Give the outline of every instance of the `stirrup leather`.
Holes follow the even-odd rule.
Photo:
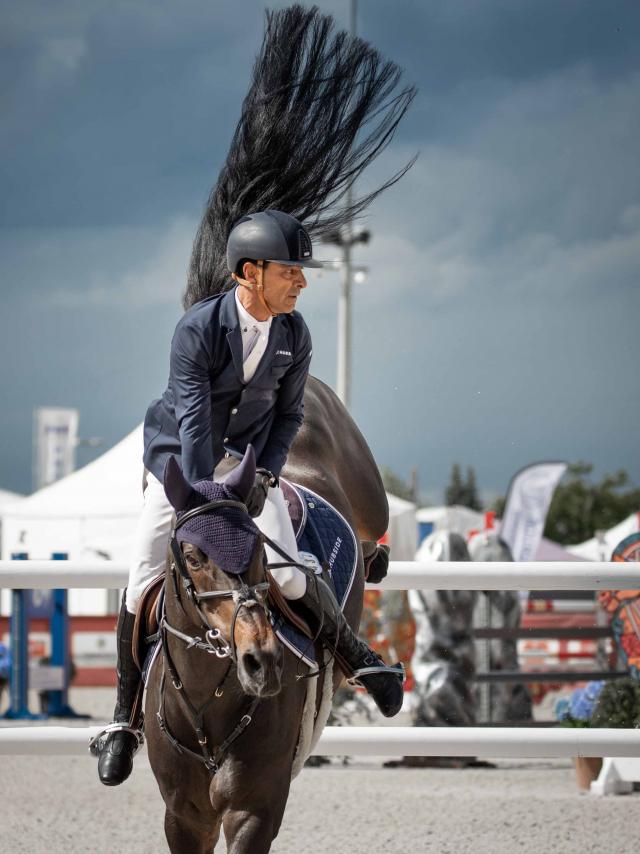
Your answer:
[[[360,677],[381,673],[392,673],[400,678],[403,683],[406,677],[404,664],[400,662],[393,665],[387,665],[383,663],[377,665],[360,668],[352,673],[351,677],[346,680],[348,684],[362,687],[366,687],[359,680]]]
[[[134,728],[126,723],[112,722],[90,739],[89,746],[89,752],[94,756],[99,757],[105,746],[108,736],[114,732],[128,732],[135,736],[137,740],[137,745],[132,755],[135,756],[144,743],[145,739],[142,729]]]

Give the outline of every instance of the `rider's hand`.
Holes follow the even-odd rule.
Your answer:
[[[256,474],[254,484],[246,501],[246,505],[250,516],[255,518],[261,514],[268,494],[268,490],[270,486],[277,486],[278,482],[277,477],[267,470],[263,468],[258,468]]]
[[[386,576],[388,571],[390,550],[389,546],[379,544],[377,548],[366,567],[365,574],[365,579],[367,583],[374,584],[379,584]]]

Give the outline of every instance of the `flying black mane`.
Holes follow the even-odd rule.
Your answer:
[[[315,238],[334,231],[349,222],[410,168],[412,161],[372,192],[353,200],[347,193],[361,173],[389,143],[416,92],[413,87],[398,88],[402,72],[395,63],[385,60],[365,41],[334,30],[332,17],[320,14],[317,8],[294,7],[266,14],[266,32],[224,167],[211,193],[193,245],[187,288],[183,300],[184,308],[228,288],[231,284],[225,261],[226,240],[235,220],[248,213],[271,208],[287,212],[302,220]]]

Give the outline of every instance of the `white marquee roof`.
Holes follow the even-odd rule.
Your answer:
[[[137,520],[142,507],[143,441],[141,424],[121,441],[94,461],[53,484],[43,488],[30,496],[0,507],[2,522],[2,557],[7,559],[15,552],[26,552],[34,559],[48,559],[53,552],[66,552],[70,559],[100,558],[123,561],[128,559]],[[416,544],[415,505],[392,495],[388,495],[390,510],[390,539],[394,560],[413,560]]]
[[[631,514],[631,515],[614,527],[603,533],[602,538],[594,537],[580,544],[568,546],[567,549],[573,554],[584,559],[596,561],[609,561],[613,551],[620,541],[632,534],[640,531],[640,512]]]

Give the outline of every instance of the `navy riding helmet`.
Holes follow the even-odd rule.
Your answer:
[[[227,242],[227,266],[231,273],[242,275],[241,265],[246,261],[269,261],[292,266],[320,268],[324,265],[312,258],[312,244],[308,232],[295,217],[277,210],[269,210],[246,215],[237,221],[232,229]]]

